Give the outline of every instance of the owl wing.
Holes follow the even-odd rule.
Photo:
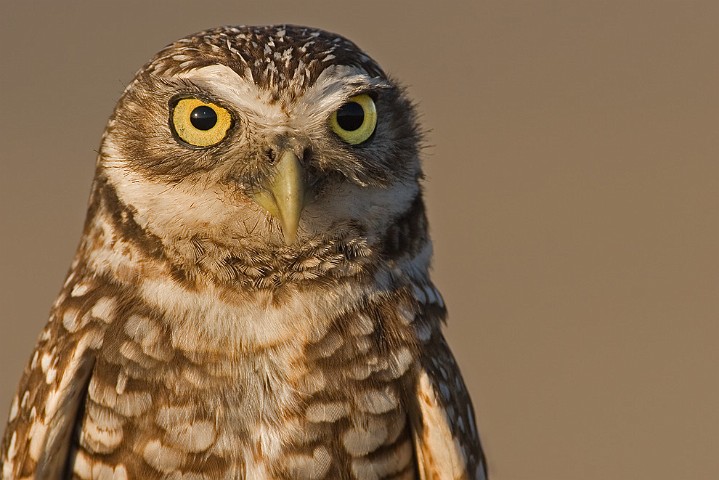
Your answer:
[[[420,366],[414,386],[414,395],[411,400],[413,413],[412,429],[420,480],[486,480],[487,476],[485,459],[477,431],[472,403],[456,362],[440,330],[436,323],[434,327],[418,325],[430,336],[420,347]]]
[[[29,478],[38,479],[61,479],[67,464],[71,440],[87,390],[95,359],[94,351],[102,340],[97,330],[81,326],[76,313],[69,311],[63,316],[53,315],[40,336],[32,358],[25,370],[12,404],[8,424],[1,443],[2,480]]]

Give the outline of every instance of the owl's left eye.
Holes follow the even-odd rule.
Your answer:
[[[357,145],[367,140],[372,136],[377,124],[377,110],[373,99],[368,94],[362,94],[353,97],[330,116],[330,125],[332,129],[341,139],[350,144]]]
[[[179,138],[188,144],[199,147],[207,147],[217,144],[225,138],[232,124],[232,117],[226,109],[215,104],[195,98],[184,98],[177,101],[172,110],[171,121],[173,129]]]

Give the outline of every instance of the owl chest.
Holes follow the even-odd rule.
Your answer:
[[[111,458],[127,470],[130,478],[169,478],[177,472],[198,474],[198,478],[393,478],[414,472],[413,452],[407,414],[400,397],[411,366],[409,351],[400,345],[390,349],[378,343],[374,328],[368,318],[359,318],[340,326],[329,328],[322,337],[304,344],[290,344],[256,353],[237,356],[181,351],[168,347],[170,339],[124,338],[103,351],[91,379],[78,444],[79,464]]]

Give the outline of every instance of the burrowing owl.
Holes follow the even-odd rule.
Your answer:
[[[402,90],[372,59],[343,37],[302,26],[221,27],[184,38],[165,48],[141,69],[120,99],[103,135],[84,233],[69,274],[13,400],[2,448],[2,478],[147,479],[481,479],[486,475],[471,402],[455,362],[440,329],[446,306],[428,276],[431,249],[421,190],[420,135],[413,107]]]

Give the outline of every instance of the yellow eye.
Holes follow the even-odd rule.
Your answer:
[[[332,129],[341,139],[350,144],[355,145],[359,144],[367,140],[371,136],[375,129],[377,121],[377,113],[375,104],[373,100],[369,95],[363,94],[352,97],[336,111],[332,115],[330,119],[330,125]]]
[[[214,145],[223,140],[232,124],[232,118],[227,110],[215,104],[206,102],[196,98],[185,98],[177,102],[172,112],[172,124],[177,135],[184,141],[193,146],[206,147]]]

